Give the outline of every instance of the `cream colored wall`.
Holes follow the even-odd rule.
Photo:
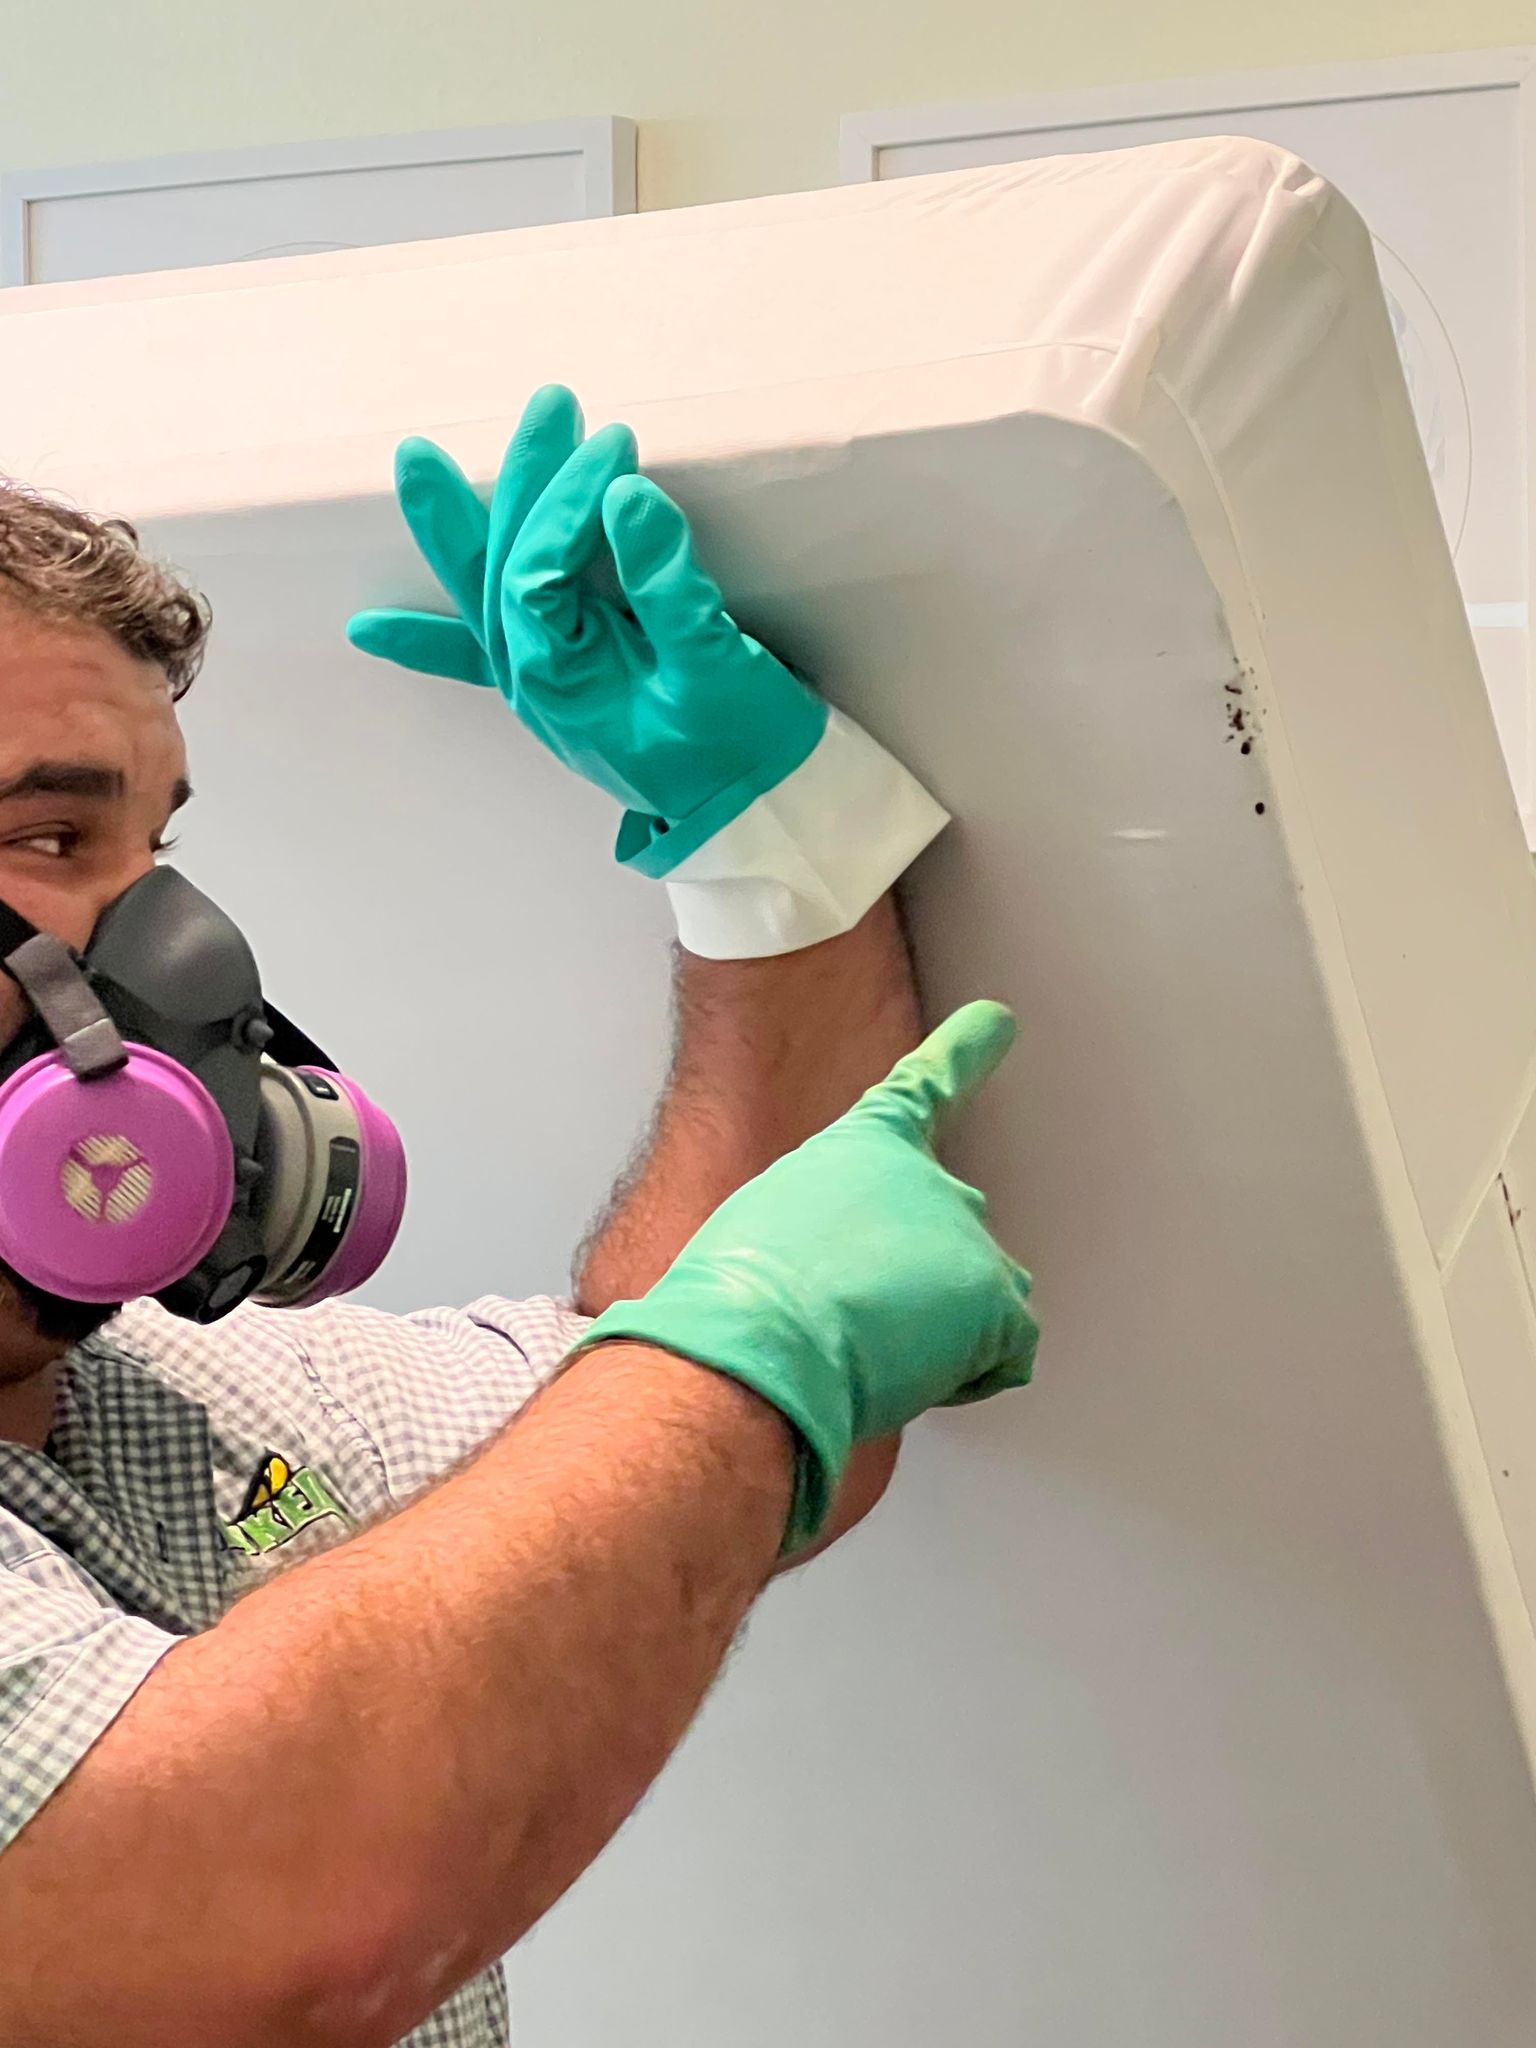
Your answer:
[[[16,167],[315,138],[393,132],[587,113],[626,113],[641,122],[641,204],[655,208],[835,182],[837,116],[864,108],[1142,78],[1536,41],[1536,0],[1287,0],[1287,5],[1205,0],[1158,6],[1139,0],[788,0],[546,0],[432,0],[73,0],[0,0],[0,162]]]

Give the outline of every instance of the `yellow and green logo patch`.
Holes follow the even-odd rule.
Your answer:
[[[311,1466],[294,1470],[280,1453],[268,1452],[251,1480],[239,1517],[224,1526],[225,1541],[231,1549],[255,1557],[278,1548],[306,1528],[327,1517],[334,1517],[350,1528],[350,1516],[318,1470]]]

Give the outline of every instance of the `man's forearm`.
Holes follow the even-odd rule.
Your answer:
[[[888,895],[851,932],[813,947],[774,958],[722,961],[678,953],[674,1063],[647,1144],[585,1250],[576,1278],[577,1305],[588,1314],[647,1291],[698,1228],[729,1194],[840,1115],[918,1041],[922,1032],[911,964],[895,901]]]
[[[836,1118],[918,1041],[922,1028],[910,957],[895,898],[887,894],[852,931],[816,946],[766,959],[713,961],[678,952],[674,1064],[647,1144],[592,1238],[576,1275],[576,1304],[589,1314],[648,1291],[703,1222],[732,1192]],[[900,1439],[892,1437],[857,1446],[821,1538],[794,1561],[803,1565],[857,1524],[881,1498],[895,1468]]]
[[[564,1892],[630,1812],[682,1734],[777,1554],[792,1486],[790,1433],[775,1411],[732,1381],[642,1346],[608,1345],[579,1360],[473,1462],[406,1510],[245,1598],[215,1628],[172,1651],[62,1790],[0,1860],[0,1919],[8,1962],[0,1973],[0,2040],[56,2048],[97,2040],[103,2012],[117,2048],[239,2048],[280,2037],[293,2048],[385,2048],[510,1945]]]

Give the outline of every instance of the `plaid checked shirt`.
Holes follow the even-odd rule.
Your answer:
[[[297,1312],[244,1308],[207,1330],[171,1317],[152,1303],[135,1303],[66,1360],[47,1454],[0,1440],[0,1853],[56,1790],[177,1640],[207,1628],[263,1573],[343,1539],[354,1526],[402,1505],[500,1428],[552,1374],[586,1324],[568,1305],[543,1296],[520,1304],[488,1296],[465,1307],[397,1316],[346,1303]],[[506,2048],[507,1998],[500,1968],[478,1977],[408,2036],[408,2048]]]

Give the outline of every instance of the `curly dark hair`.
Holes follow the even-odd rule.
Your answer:
[[[143,552],[136,529],[125,520],[92,515],[34,488],[0,476],[0,594],[28,614],[51,623],[94,627],[106,633],[131,656],[159,665],[176,700],[189,689],[201,665],[212,620],[208,601],[185,585],[172,570]]]

